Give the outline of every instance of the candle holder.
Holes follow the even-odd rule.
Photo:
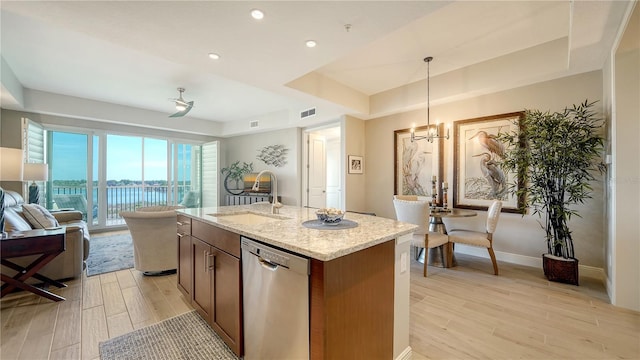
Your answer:
[[[432,196],[431,207],[433,209],[435,209],[437,204],[437,189],[436,185],[437,181],[436,179],[432,179],[432,193],[431,198]]]
[[[443,210],[446,211],[448,210],[448,197],[447,199],[448,184],[447,182],[443,182],[442,184],[443,198]]]
[[[447,191],[448,190],[447,188],[443,188],[443,210],[445,210],[445,212],[448,208]]]

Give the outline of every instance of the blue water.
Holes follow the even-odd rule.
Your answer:
[[[127,204],[135,204],[143,202],[142,188],[131,188],[109,187],[107,190],[107,202],[112,205]],[[147,189],[144,193],[144,202],[148,204],[166,204],[167,199],[167,195],[165,191],[156,191]],[[53,194],[82,194],[86,197],[86,189],[82,188],[71,188],[59,187],[53,189]],[[93,203],[98,204],[98,191],[97,189],[93,191]],[[178,196],[180,200],[185,192],[180,190]]]

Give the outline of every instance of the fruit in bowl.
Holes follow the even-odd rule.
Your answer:
[[[316,211],[317,218],[325,224],[328,225],[335,225],[341,222],[344,216],[344,212],[342,210],[334,208],[323,208]]]

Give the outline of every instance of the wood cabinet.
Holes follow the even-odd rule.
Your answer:
[[[209,323],[212,316],[212,281],[210,261],[211,246],[196,238],[191,238],[192,256],[192,268],[193,280],[192,303],[198,313]]]
[[[310,294],[310,360],[351,359],[393,359],[394,323],[394,241],[389,241],[327,262],[311,259]]]
[[[191,299],[192,286],[191,255],[191,218],[182,215],[178,215],[177,220],[177,235],[178,257],[177,282],[177,287],[187,299]]]
[[[214,247],[212,256],[213,264],[212,274],[213,286],[212,317],[211,324],[218,334],[231,348],[236,354],[241,355],[240,345],[242,337],[241,331],[242,325],[242,308],[241,287],[239,283],[241,276],[241,268],[240,259],[226,253]]]
[[[194,219],[190,219],[190,236],[184,235],[178,237],[179,254],[179,273],[189,273],[178,277],[178,286],[182,292],[188,294],[192,304],[198,313],[204,318],[237,356],[243,356],[242,321],[242,291],[240,253],[240,235],[216,227]],[[190,291],[186,291],[187,287],[182,281],[190,281]],[[184,256],[184,248],[188,248],[188,256]]]
[[[311,259],[309,284],[310,360],[321,360],[362,358],[373,359],[394,359],[394,291],[395,241],[391,240],[329,261]],[[179,265],[178,287],[189,296],[190,302],[237,356],[244,356],[242,275],[240,235],[217,227],[191,217],[189,226],[184,225],[183,235],[178,237]]]

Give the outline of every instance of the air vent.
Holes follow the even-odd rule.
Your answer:
[[[301,112],[301,119],[303,119],[307,117],[312,116],[316,114],[316,108],[312,108]]]
[[[250,124],[250,128],[255,128],[259,126],[259,123],[256,119],[255,121],[251,121]]]

